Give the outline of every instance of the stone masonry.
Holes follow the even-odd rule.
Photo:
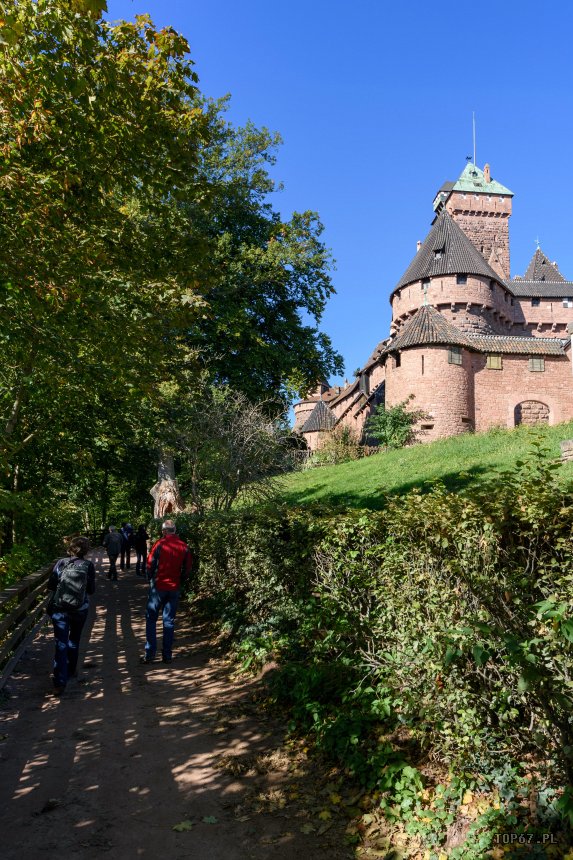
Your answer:
[[[435,217],[429,233],[390,296],[392,315],[390,336],[377,345],[355,381],[337,389],[324,384],[295,407],[296,430],[305,437],[311,450],[321,446],[333,428],[343,423],[362,437],[367,418],[382,401],[391,406],[411,399],[412,408],[423,413],[419,428],[423,442],[473,430],[541,423],[550,424],[573,419],[573,375],[571,337],[573,326],[573,281],[567,281],[555,264],[538,247],[523,277],[510,277],[509,219],[512,211],[512,192],[493,179],[488,164],[483,171],[469,163],[457,181],[443,184],[434,201]]]

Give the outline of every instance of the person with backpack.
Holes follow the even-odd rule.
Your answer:
[[[126,522],[122,524],[120,531],[121,539],[122,537],[121,553],[120,568],[121,570],[130,569],[131,565],[130,563],[131,559],[131,550],[133,546],[133,528],[131,524]]]
[[[146,575],[147,565],[147,552],[148,550],[147,543],[149,536],[144,525],[142,523],[138,528],[134,536],[133,542],[136,554],[136,575],[143,577]]]
[[[103,540],[103,545],[107,551],[109,562],[109,568],[107,578],[117,581],[117,559],[121,551],[123,543],[123,539],[121,535],[117,530],[116,526],[110,525],[108,534],[106,534]]]
[[[174,635],[175,619],[181,587],[189,576],[192,562],[191,552],[186,543],[177,536],[175,523],[168,519],[162,524],[162,538],[154,544],[147,559],[150,584],[146,612],[146,637],[145,654],[139,661],[146,664],[152,663],[155,659],[157,647],[156,628],[159,612],[162,611],[163,625],[162,658],[164,663],[171,663]]]
[[[53,592],[48,603],[47,612],[52,619],[55,641],[55,653],[53,665],[53,674],[54,694],[60,696],[64,691],[69,678],[76,675],[81,634],[87,618],[89,606],[89,596],[95,592],[95,568],[93,562],[85,558],[90,548],[88,537],[80,536],[71,540],[68,549],[68,557],[60,559],[54,565],[48,583],[48,590]]]

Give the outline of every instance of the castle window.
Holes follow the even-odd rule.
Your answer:
[[[462,352],[461,347],[457,346],[451,346],[448,350],[448,364],[462,365]]]
[[[514,304],[514,298],[512,297],[510,297],[510,303],[512,307]]]
[[[529,357],[528,368],[530,371],[541,372],[545,371],[545,361],[544,357]]]
[[[434,255],[435,259],[439,259],[443,257],[445,249],[444,248],[434,249]]]
[[[573,297],[567,297],[563,299],[563,307],[568,308],[569,308],[573,307]]]
[[[456,283],[459,285],[463,285],[467,284],[467,275],[463,274],[458,274],[456,277]]]
[[[540,299],[539,297],[535,297],[531,299],[531,306],[534,307],[539,307],[540,305]]]
[[[401,355],[398,351],[395,355],[395,360],[394,364],[395,368],[399,368],[401,365]]]
[[[430,279],[423,279],[421,282],[421,288],[422,290],[429,289],[430,285]]]
[[[486,362],[486,367],[489,369],[497,369],[502,370],[502,355],[487,355]]]

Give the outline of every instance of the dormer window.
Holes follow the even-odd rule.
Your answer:
[[[444,248],[434,249],[434,258],[436,259],[440,259],[443,257],[444,253]]]
[[[531,306],[534,307],[539,307],[540,305],[540,299],[539,297],[535,297],[531,299]]]
[[[458,274],[456,277],[456,283],[459,285],[466,285],[467,283],[467,275],[465,274]]]

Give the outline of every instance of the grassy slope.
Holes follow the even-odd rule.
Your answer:
[[[458,489],[480,478],[493,479],[495,473],[512,468],[517,460],[522,459],[531,448],[532,436],[541,433],[552,456],[559,457],[559,441],[573,438],[573,421],[548,428],[531,431],[524,427],[509,431],[497,430],[482,434],[467,434],[436,442],[375,455],[364,459],[335,466],[321,467],[290,475],[284,481],[283,498],[288,504],[298,505],[310,502],[325,502],[356,507],[381,508],[383,493],[403,493],[428,481],[441,480],[451,489]],[[564,464],[560,473],[564,481],[573,481],[573,461]]]

